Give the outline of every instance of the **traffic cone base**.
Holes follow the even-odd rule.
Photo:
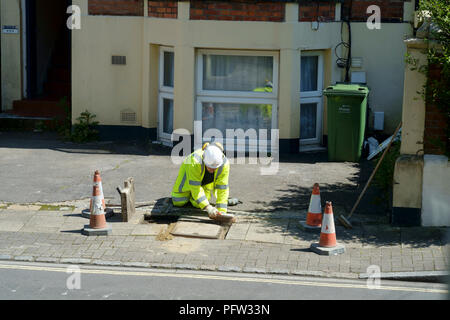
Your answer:
[[[88,236],[106,236],[111,234],[112,233],[112,229],[110,225],[106,224],[105,228],[99,229],[94,229],[89,226],[91,225],[85,225],[82,231],[82,234]]]
[[[309,232],[320,233],[321,231],[321,226],[312,226],[307,223],[307,221],[300,221],[299,223],[299,227],[304,231]]]
[[[340,254],[345,253],[345,246],[340,244],[338,244],[334,247],[321,247],[318,243],[314,243],[310,245],[310,250],[320,255],[328,255],[328,256],[332,255],[336,255]]]

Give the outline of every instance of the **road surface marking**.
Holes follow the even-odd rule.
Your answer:
[[[346,288],[355,289],[369,289],[366,284],[351,284],[324,282],[318,282],[295,280],[271,279],[236,277],[216,275],[195,274],[167,273],[129,271],[119,271],[103,269],[84,269],[80,268],[80,272],[86,274],[97,274],[112,275],[135,276],[160,277],[183,278],[211,280],[234,281],[280,284],[289,285],[324,287]],[[10,269],[36,271],[61,272],[67,273],[67,268],[59,267],[51,267],[35,266],[31,265],[27,266],[23,265],[4,265],[0,264],[0,269]],[[436,293],[447,294],[449,290],[439,289],[420,288],[408,287],[381,286],[378,288],[374,288],[369,290],[405,291],[428,293]]]

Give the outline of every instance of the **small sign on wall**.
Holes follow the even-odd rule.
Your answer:
[[[4,25],[2,29],[2,32],[6,34],[18,34],[19,32],[18,28],[19,27],[15,26]]]

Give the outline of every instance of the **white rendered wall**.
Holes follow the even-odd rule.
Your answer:
[[[424,163],[422,193],[422,226],[450,226],[450,165],[447,157],[438,155],[424,155]]]

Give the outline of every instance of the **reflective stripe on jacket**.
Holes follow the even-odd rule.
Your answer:
[[[203,161],[203,150],[199,149],[190,154],[183,162],[180,168],[178,176],[172,191],[176,193],[190,192],[191,196],[201,209],[203,209],[210,204],[205,194],[205,191],[201,184],[206,170],[206,167]],[[214,173],[214,189],[217,194],[216,207],[219,211],[226,212],[227,208],[229,192],[229,175],[230,163],[224,154],[222,166],[216,169]]]

